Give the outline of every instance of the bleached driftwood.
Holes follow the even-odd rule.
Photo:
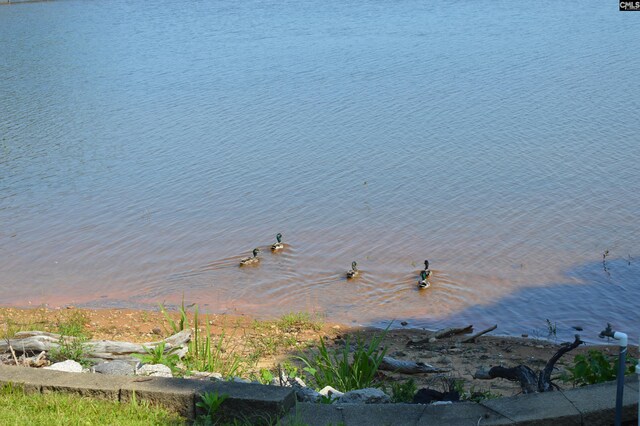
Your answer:
[[[431,366],[422,362],[404,361],[395,359],[388,356],[385,356],[379,366],[379,369],[389,371],[406,374],[433,373],[451,371],[449,370]]]
[[[83,345],[85,353],[88,358],[113,359],[122,359],[131,358],[135,354],[147,354],[145,348],[152,349],[164,342],[165,346],[164,351],[166,353],[171,352],[189,342],[192,334],[191,330],[184,330],[163,340],[141,344],[126,342],[105,340],[84,342]],[[4,353],[8,351],[12,348],[17,352],[25,354],[33,354],[58,348],[61,336],[53,333],[34,331],[19,332],[11,339],[0,341],[0,353]],[[64,337],[65,340],[73,340],[73,337]]]
[[[416,341],[411,341],[407,342],[407,346],[418,346],[429,343],[433,339],[439,339],[448,337],[459,334],[465,334],[473,332],[473,325],[469,325],[465,327],[452,327],[439,330],[433,333],[426,338]]]
[[[496,329],[497,328],[497,324],[496,324],[471,336],[461,340],[461,343],[470,343],[475,341],[475,339],[479,337]]]

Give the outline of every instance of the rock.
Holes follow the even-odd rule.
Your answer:
[[[83,369],[82,365],[75,361],[71,360],[66,360],[66,361],[55,363],[47,367],[42,367],[45,369],[67,372],[82,373]]]
[[[152,333],[158,335],[162,335],[162,330],[160,328],[156,327],[152,329]]]
[[[310,388],[306,387],[295,387],[294,389],[298,402],[310,402],[315,403],[319,401],[321,397],[321,394]]]
[[[340,397],[344,395],[344,393],[337,390],[330,386],[325,387],[319,391],[319,394],[323,396],[328,396],[332,398],[333,399],[337,399]]]
[[[437,338],[433,337],[429,338],[428,342],[431,343],[433,343],[437,341]]]
[[[124,361],[118,360],[109,361],[98,364],[93,367],[92,371],[96,373],[103,374],[125,376],[133,376],[135,373],[135,367],[129,363]]]
[[[251,383],[251,381],[249,380],[238,377],[233,377],[231,381],[238,383]]]
[[[367,388],[347,392],[340,397],[337,402],[338,404],[351,403],[368,404],[385,403],[389,403],[391,400],[391,398],[381,390],[373,388]]]
[[[408,322],[404,321],[402,321],[401,324],[403,326],[407,326],[408,324]]]
[[[136,374],[140,376],[165,377],[172,377],[171,369],[167,366],[162,364],[145,364],[137,370]]]

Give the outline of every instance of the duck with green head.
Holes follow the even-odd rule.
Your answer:
[[[279,233],[276,236],[276,240],[278,241],[271,246],[271,250],[274,251],[280,250],[284,248],[284,244],[282,242],[282,235],[283,234]]]
[[[420,289],[424,289],[430,287],[430,283],[428,280],[428,276],[427,272],[423,270],[422,272],[421,270],[420,278],[421,278],[418,282],[418,286]]]
[[[360,272],[357,268],[357,262],[355,261],[353,261],[351,265],[352,267],[352,269],[346,272],[346,276],[349,280],[358,276]]]
[[[427,278],[431,278],[433,274],[433,271],[429,269],[429,261],[427,260],[426,259],[424,263],[425,265],[424,273],[425,272],[427,276]]]
[[[258,258],[258,254],[261,250],[259,248],[255,248],[252,253],[254,253],[252,257],[243,258],[240,262],[240,266],[244,266],[248,265],[257,264],[260,262],[260,258]]]

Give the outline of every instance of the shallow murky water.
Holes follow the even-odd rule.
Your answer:
[[[339,321],[375,324],[394,318],[422,326],[468,322],[481,326],[498,323],[502,332],[514,334],[544,331],[546,318],[558,323],[559,332],[570,335],[575,324],[592,336],[608,321],[632,334],[638,319],[640,178],[639,87],[633,81],[640,67],[639,49],[620,40],[638,40],[640,19],[597,0],[575,4],[542,1],[523,3],[485,1],[319,2],[205,1],[113,2],[66,1],[0,6],[0,302],[9,305],[73,303],[88,306],[154,306],[158,303],[198,302],[211,312],[241,312],[267,317],[294,310],[318,310]],[[415,284],[425,257],[435,271],[431,289],[419,292]],[[237,265],[255,247],[263,248],[261,266],[240,269]],[[356,259],[364,274],[350,283],[343,274]],[[268,247],[282,231],[287,249],[274,255]]]

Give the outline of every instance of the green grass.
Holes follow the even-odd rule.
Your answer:
[[[79,397],[74,395],[53,393],[47,394],[26,394],[22,388],[8,385],[0,388],[0,425],[30,425],[35,426],[50,425],[186,425],[184,418],[160,408],[152,407],[145,403],[138,403],[134,402],[126,404],[116,402]]]
[[[306,312],[291,312],[286,314],[285,314],[277,321],[275,325],[282,330],[288,332],[306,330],[313,330],[318,331],[322,328],[323,322],[321,317],[317,314],[313,314]]]

